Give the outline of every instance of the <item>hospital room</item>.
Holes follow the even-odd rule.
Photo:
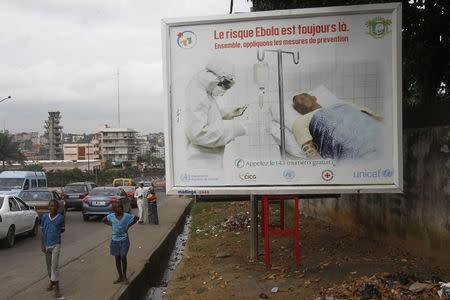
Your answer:
[[[296,119],[302,116],[293,106],[293,96],[303,93],[307,93],[316,97],[319,104],[324,108],[340,103],[352,103],[365,108],[384,119],[383,124],[385,133],[392,125],[386,124],[386,120],[392,120],[391,110],[387,109],[393,96],[388,84],[384,83],[381,74],[386,74],[386,63],[368,60],[347,62],[343,61],[306,63],[301,57],[298,64],[295,63],[295,55],[283,54],[281,73],[283,85],[282,91],[284,100],[284,152],[282,148],[280,118],[279,70],[276,52],[266,52],[262,61],[255,50],[254,63],[236,67],[236,83],[227,96],[227,104],[234,106],[248,104],[247,110],[240,118],[247,128],[247,135],[239,137],[225,147],[225,160],[231,160],[237,158],[256,160],[294,160],[309,159],[295,138],[293,131],[293,126]]]

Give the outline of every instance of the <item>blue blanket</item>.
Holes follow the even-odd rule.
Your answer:
[[[374,118],[350,105],[342,103],[343,104],[337,104],[321,109],[315,113],[310,123],[310,132],[313,138],[313,142],[316,146],[322,158],[326,158],[338,160],[345,159],[373,159],[379,157],[383,144],[383,134],[382,123],[374,119]]]

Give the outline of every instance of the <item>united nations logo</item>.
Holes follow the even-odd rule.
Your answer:
[[[295,171],[291,170],[285,170],[283,173],[283,177],[287,180],[291,180],[295,178]]]
[[[370,35],[374,38],[379,39],[392,32],[390,29],[392,22],[391,20],[382,18],[378,17],[366,22],[365,24],[368,28],[369,32],[365,32]]]
[[[238,168],[243,168],[245,164],[244,160],[242,159],[236,159],[235,162],[235,166]]]

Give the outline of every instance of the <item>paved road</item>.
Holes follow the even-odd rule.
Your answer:
[[[18,292],[47,276],[44,256],[40,249],[40,234],[34,238],[26,237],[17,237],[16,244],[13,248],[0,247],[0,299],[6,299],[12,296]],[[64,266],[90,251],[111,238],[111,228],[100,222],[102,218],[92,219],[88,222],[84,222],[80,211],[68,211],[66,217],[66,231],[62,235],[62,246],[60,260],[60,267]],[[163,208],[167,205],[166,201],[166,195],[158,193],[158,207]],[[133,213],[137,215],[137,209],[133,209]]]

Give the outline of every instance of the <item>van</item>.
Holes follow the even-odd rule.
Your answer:
[[[113,182],[112,186],[115,187],[126,186],[130,186],[134,185],[134,182],[129,178],[117,178],[113,180]]]
[[[45,172],[37,171],[3,171],[0,175],[0,194],[5,194],[17,196],[21,191],[33,189],[47,189],[47,180]]]

